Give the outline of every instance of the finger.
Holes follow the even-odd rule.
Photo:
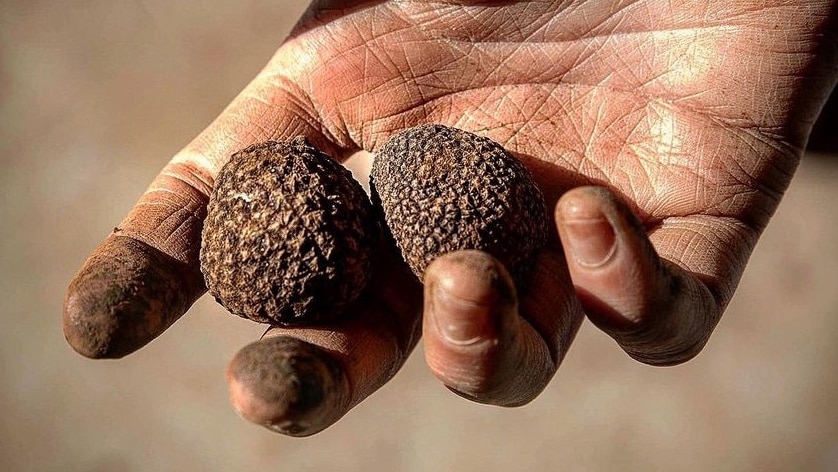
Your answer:
[[[288,91],[289,87],[278,86],[276,76],[262,75],[252,82],[205,131],[166,165],[124,220],[93,253],[70,284],[64,303],[63,324],[66,339],[76,351],[90,358],[111,358],[124,356],[145,345],[178,319],[205,290],[199,266],[200,233],[215,175],[231,154],[254,142],[286,139],[303,134],[317,146],[339,158],[342,151],[329,146],[329,140],[317,130],[313,111],[297,105],[300,101]]]
[[[579,307],[567,302],[575,298],[570,287],[562,294],[562,284],[547,278],[555,278],[559,268],[543,262],[533,276],[531,294],[525,307],[530,310],[529,317],[519,316],[519,305],[515,285],[503,265],[488,254],[480,251],[459,251],[440,256],[430,265],[425,274],[425,308],[423,332],[426,360],[433,373],[450,389],[462,396],[478,402],[504,406],[522,405],[534,399],[546,386],[554,374],[579,325],[581,314]]]
[[[721,304],[707,284],[680,266],[659,257],[638,219],[607,190],[595,187],[580,187],[564,194],[556,206],[556,222],[567,257],[569,270],[579,298],[589,318],[617,341],[630,356],[645,363],[656,365],[672,365],[691,359],[704,347],[721,314]],[[713,253],[701,257],[713,258]]]
[[[309,436],[328,427],[392,378],[405,361],[418,341],[420,329],[421,288],[418,281],[407,268],[391,259],[386,259],[377,265],[383,269],[375,274],[370,288],[354,306],[355,313],[328,327],[271,327],[262,339],[243,348],[232,360],[227,372],[232,405],[244,418],[280,433],[292,436]]]
[[[239,414],[249,420],[281,433],[293,436],[305,436],[316,433],[338,420],[350,407],[350,387],[343,368],[331,354],[315,345],[294,337],[275,335],[254,342],[239,351],[232,361],[227,372],[231,402]]]

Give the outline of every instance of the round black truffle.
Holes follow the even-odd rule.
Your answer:
[[[251,146],[233,155],[219,173],[211,195],[202,235],[201,266],[209,292],[231,313],[259,322],[278,324],[303,324],[327,321],[339,316],[345,307],[359,296],[370,275],[372,251],[378,237],[379,227],[370,203],[362,188],[347,169],[310,145],[302,136],[288,142],[267,142]]]
[[[492,140],[459,129],[438,125],[424,125],[409,129],[394,136],[384,145],[373,161],[371,176],[374,202],[381,207],[388,227],[405,260],[421,280],[429,262],[447,252],[465,249],[479,249],[489,253],[501,261],[519,284],[524,281],[539,250],[546,244],[547,226],[544,198],[525,166]]]

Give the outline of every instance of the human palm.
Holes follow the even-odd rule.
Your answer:
[[[125,220],[88,261],[70,287],[65,306],[65,333],[72,346],[89,357],[119,357],[140,348],[174,322],[205,289],[198,265],[201,226],[215,173],[232,153],[254,142],[302,135],[341,161],[359,150],[376,151],[390,135],[411,126],[432,122],[462,128],[497,140],[527,164],[556,214],[553,235],[520,299],[502,267],[485,253],[466,251],[442,256],[427,270],[424,291],[386,247],[370,287],[346,320],[326,327],[275,328],[236,355],[228,371],[233,404],[247,418],[288,434],[306,435],[326,427],[392,377],[423,333],[429,367],[451,390],[477,401],[501,405],[523,405],[550,382],[585,313],[635,358],[651,364],[674,364],[698,354],[732,295],[751,250],[790,181],[813,121],[835,82],[834,44],[824,39],[835,32],[835,1],[737,1],[716,5],[701,1],[581,1],[316,2],[267,66],[216,121],[171,161]]]

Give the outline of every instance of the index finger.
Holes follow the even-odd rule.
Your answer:
[[[315,126],[314,112],[299,105],[300,101],[284,88],[275,86],[275,76],[269,84],[266,78],[255,79],[205,131],[166,165],[124,220],[94,251],[70,284],[64,303],[63,326],[66,339],[77,352],[91,358],[118,358],[133,352],[148,343],[181,317],[206,290],[199,263],[200,237],[207,204],[217,171],[232,153],[254,142],[282,139],[302,135],[325,151],[334,153],[327,139]]]

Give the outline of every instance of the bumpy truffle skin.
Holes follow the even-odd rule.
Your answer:
[[[464,249],[479,249],[489,253],[504,263],[519,285],[525,281],[538,252],[546,244],[547,226],[544,198],[525,166],[492,140],[459,129],[438,125],[422,125],[395,135],[383,147],[373,161],[371,176],[374,203],[381,206],[388,227],[405,260],[420,280],[432,260],[447,252]]]
[[[220,171],[210,198],[202,235],[201,268],[210,292],[230,313],[259,322],[285,325],[318,323],[331,320],[340,315],[346,306],[358,297],[370,276],[372,251],[378,237],[379,227],[370,202],[360,185],[347,169],[313,147],[302,136],[288,142],[267,142],[251,146],[235,154]]]

